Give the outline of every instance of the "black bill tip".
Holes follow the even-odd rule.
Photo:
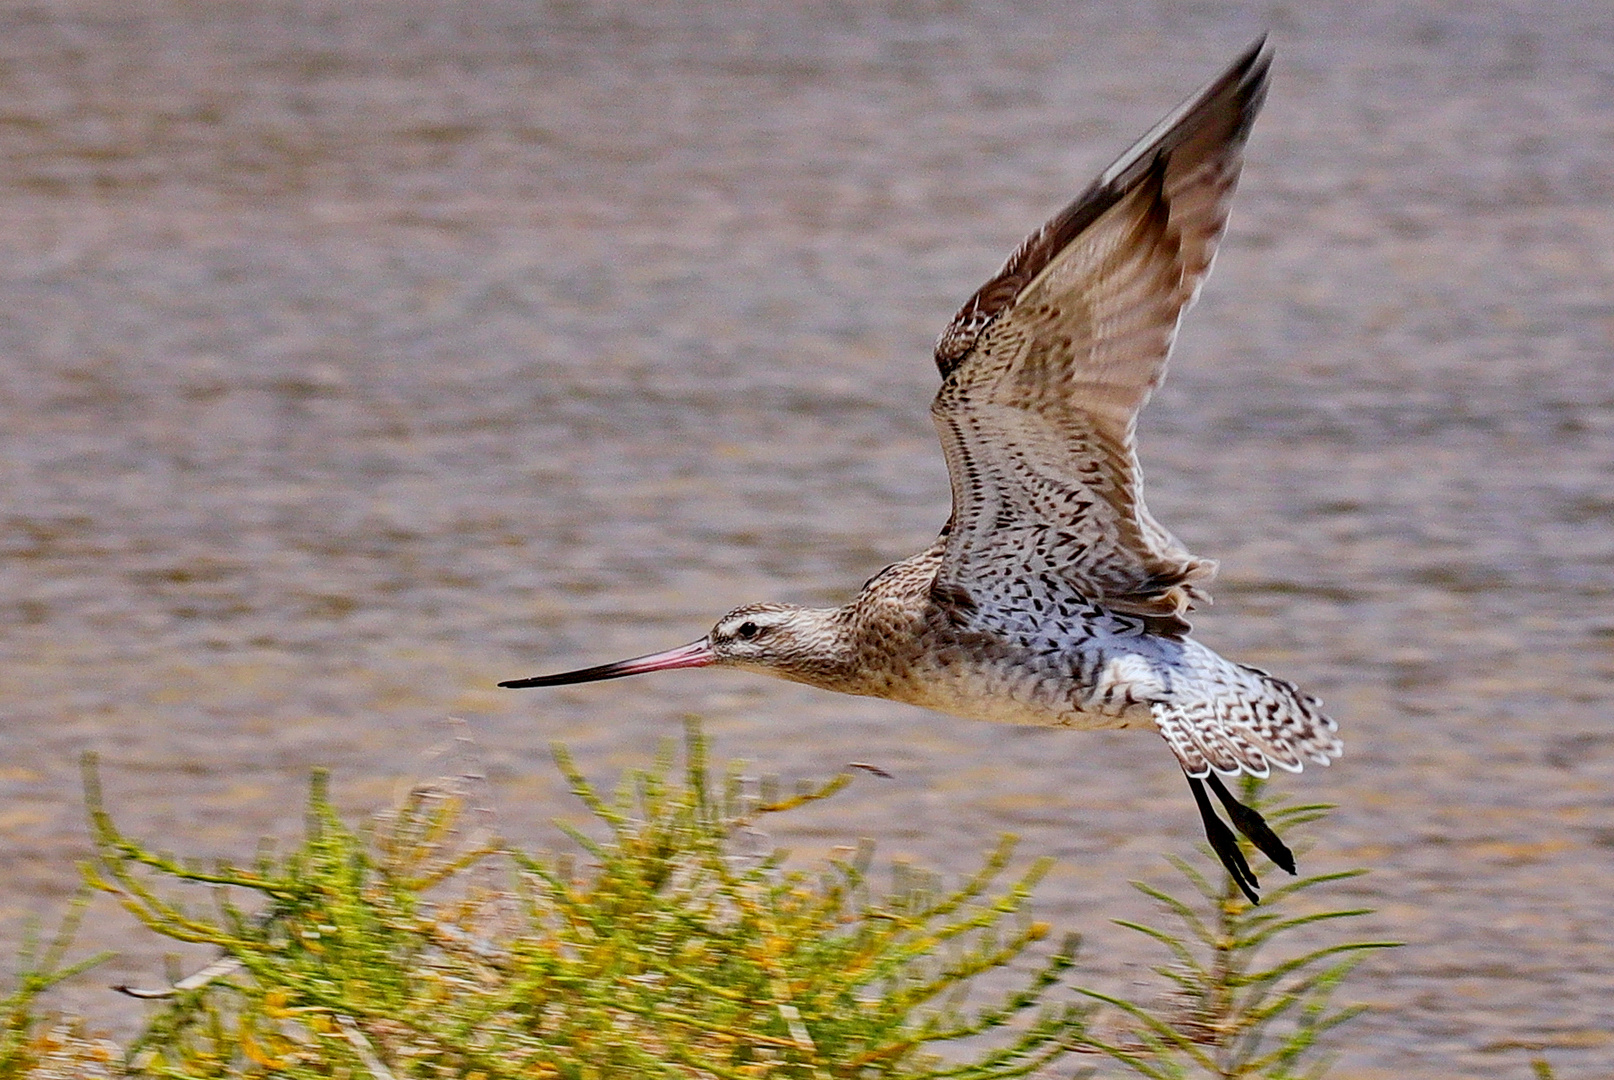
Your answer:
[[[662,652],[573,671],[500,682],[498,687],[515,689],[567,685],[612,679],[663,670],[706,666],[716,662],[716,656],[709,642],[704,638],[690,644]]]

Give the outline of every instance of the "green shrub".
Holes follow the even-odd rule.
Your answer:
[[[868,846],[813,873],[783,869],[779,856],[746,856],[737,842],[755,820],[834,793],[848,778],[784,801],[749,798],[736,770],[714,779],[698,729],[691,725],[682,779],[674,782],[670,752],[653,769],[632,773],[611,800],[593,790],[562,750],[556,756],[575,793],[609,830],[603,842],[572,831],[594,865],[580,875],[566,858],[542,858],[461,839],[462,799],[425,788],[364,834],[350,830],[332,810],[322,775],[312,785],[306,840],[283,858],[263,851],[250,867],[187,865],[123,838],[101,804],[92,768],[86,772],[98,862],[87,874],[151,929],[172,939],[213,945],[228,958],[216,977],[180,984],[127,1052],[133,1070],[155,1077],[734,1077],[946,1077],[966,1080],[1025,1075],[1063,1052],[1082,1028],[1082,1009],[1038,1005],[1072,960],[1073,943],[1051,954],[1023,988],[984,1008],[966,1011],[958,1003],[974,977],[1017,960],[1048,928],[1023,916],[1030,889],[1047,868],[1044,861],[994,891],[1010,860],[1007,839],[961,888],[940,891],[934,876],[907,869],[882,896],[870,884]],[[210,886],[212,904],[204,912],[159,894],[160,881]],[[1000,1037],[967,1061],[946,1063],[932,1049],[986,1033]]]
[[[112,954],[103,953],[69,964],[65,959],[88,902],[89,892],[82,892],[72,902],[55,935],[44,945],[33,927],[24,942],[13,989],[0,998],[0,1080],[43,1080],[58,1076],[77,1080],[112,1075],[122,1057],[116,1046],[104,1040],[88,1037],[81,1024],[54,1021],[38,1011],[39,998],[50,988],[109,959]]]
[[[1022,961],[1049,929],[1025,916],[1030,890],[1048,867],[1041,861],[1004,883],[1012,845],[1006,838],[968,882],[945,891],[934,874],[898,864],[887,891],[874,889],[867,842],[809,872],[785,868],[780,854],[759,855],[757,822],[835,793],[850,777],[787,798],[742,783],[737,767],[715,776],[693,723],[681,772],[667,749],[653,769],[631,772],[610,798],[595,791],[559,747],[555,758],[604,837],[568,830],[587,858],[529,855],[477,834],[458,785],[424,785],[362,830],[349,829],[332,809],[323,774],[314,776],[303,842],[283,856],[263,847],[249,866],[189,864],[124,838],[103,807],[92,760],[86,760],[86,787],[97,859],[84,869],[88,886],[111,894],[159,935],[218,949],[219,961],[148,996],[159,998],[145,1030],[124,1049],[38,1011],[40,993],[102,959],[65,963],[87,896],[81,896],[48,946],[27,946],[15,988],[0,999],[0,1080],[81,1080],[111,1076],[402,1080],[406,1077],[511,1078],[920,1078],[981,1080],[1047,1073],[1068,1053],[1101,1055],[1145,1077],[1321,1077],[1329,1063],[1318,1039],[1362,1010],[1331,1004],[1341,980],[1381,942],[1286,945],[1309,928],[1368,913],[1306,906],[1312,891],[1363,871],[1317,875],[1270,889],[1261,907],[1250,906],[1227,875],[1214,882],[1185,861],[1171,860],[1199,894],[1190,900],[1135,882],[1179,922],[1177,931],[1122,922],[1167,948],[1159,995],[1141,1002],[1078,987],[1086,1005],[1044,1003],[1074,961],[1074,937],[1037,963],[1022,987],[972,1010],[964,997],[980,975]],[[1260,785],[1250,780],[1242,795],[1295,841],[1326,807],[1262,805]]]

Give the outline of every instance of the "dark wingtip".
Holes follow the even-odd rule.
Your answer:
[[[1270,32],[1263,31],[1246,49],[1231,66],[1235,70],[1254,67],[1256,59],[1264,57],[1263,66],[1270,65],[1273,50],[1269,48]]]
[[[962,366],[990,325],[1054,256],[1159,164],[1196,139],[1209,139],[1219,144],[1243,145],[1264,101],[1273,52],[1264,33],[1217,76],[1173,110],[1109,166],[1085,192],[1020,245],[997,274],[968,299],[936,343],[933,356],[944,381]]]

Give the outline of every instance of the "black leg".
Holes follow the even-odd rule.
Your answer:
[[[1242,833],[1277,866],[1292,875],[1296,874],[1296,863],[1291,851],[1267,824],[1259,813],[1236,799],[1213,771],[1207,777],[1210,786],[1225,808],[1233,825]]]
[[[1252,904],[1259,904],[1258,882],[1240,849],[1236,836],[1216,814],[1206,793],[1203,781],[1188,775],[1188,781],[1200,811],[1209,843],[1240,889]]]

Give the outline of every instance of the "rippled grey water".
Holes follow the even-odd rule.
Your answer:
[[[730,673],[696,672],[517,696],[494,681],[688,641],[729,605],[760,597],[832,602],[930,537],[946,514],[946,480],[927,418],[933,334],[1006,252],[1129,141],[1266,27],[1278,61],[1223,256],[1143,429],[1152,506],[1194,549],[1223,560],[1217,600],[1195,632],[1222,652],[1290,675],[1329,699],[1349,746],[1337,767],[1282,781],[1284,791],[1341,805],[1306,868],[1374,867],[1340,898],[1377,907],[1370,932],[1410,943],[1362,970],[1353,992],[1380,1005],[1346,1039],[1338,1075],[1524,1077],[1536,1046],[1568,1077],[1614,1073],[1614,610],[1614,17],[1604,4],[745,4],[119,4],[89,1],[0,6],[0,896],[0,947],[18,942],[26,914],[58,912],[85,849],[75,759],[99,749],[113,807],[134,832],[197,855],[245,855],[261,834],[295,835],[308,768],[330,764],[345,806],[374,809],[465,719],[510,835],[542,845],[565,804],[544,747],[560,737],[598,777],[643,760],[686,711],[706,715],[720,751],[792,776],[822,776],[857,758],[895,772],[805,815],[783,840],[806,854],[859,834],[956,873],[1005,828],[1059,860],[1040,911],[1088,934],[1091,977],[1124,987],[1148,953],[1105,920],[1144,912],[1125,884],[1194,845],[1196,816],[1164,749],[1148,738],[993,728]],[[96,907],[86,939],[126,946],[125,957],[65,995],[71,1005],[126,1025],[137,1014],[101,986],[159,977],[161,951],[109,905]]]

